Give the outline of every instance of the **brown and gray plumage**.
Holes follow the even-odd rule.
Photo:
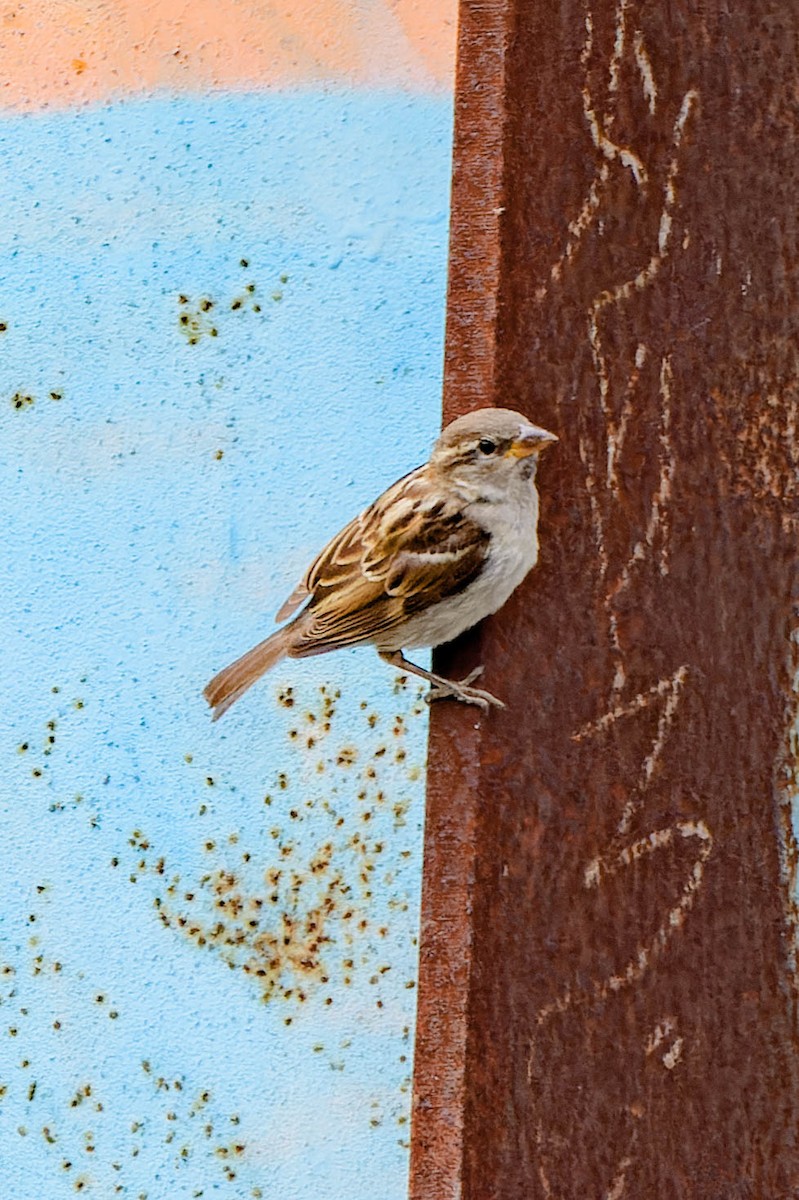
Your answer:
[[[285,657],[302,658],[360,644],[373,644],[384,661],[429,680],[434,686],[431,697],[448,696],[484,707],[503,704],[488,691],[469,686],[480,670],[461,682],[447,681],[405,660],[402,650],[447,642],[500,608],[538,560],[538,495],[534,480],[539,452],[558,439],[519,413],[503,409],[482,409],[453,421],[441,434],[427,463],[395,483],[326,545],[277,614],[276,621],[284,621],[302,607],[289,623],[216,675],[204,690],[216,720],[265,672]]]

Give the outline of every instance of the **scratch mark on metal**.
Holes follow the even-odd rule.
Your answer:
[[[618,489],[617,463],[625,442],[629,423],[634,411],[634,394],[640,379],[640,373],[646,363],[648,352],[645,343],[639,343],[635,355],[634,366],[628,378],[623,405],[619,421],[616,423],[609,417],[607,437],[607,482],[614,490]]]
[[[637,344],[634,365],[630,370],[618,422],[612,414],[610,375],[601,328],[603,314],[654,282],[669,252],[682,138],[688,119],[699,97],[695,89],[689,89],[685,94],[672,129],[672,151],[664,183],[655,250],[647,262],[636,274],[598,294],[590,306],[588,317],[588,338],[598,386],[599,402],[605,425],[606,437],[605,475],[607,500],[613,505],[619,494],[618,464],[634,408],[634,395],[649,351],[645,343]],[[674,467],[670,433],[672,380],[670,360],[665,356],[661,361],[660,388],[663,406],[659,438],[661,451],[659,483],[652,500],[644,538],[636,543],[613,585],[606,587],[610,568],[604,532],[606,517],[597,489],[597,465],[588,445],[581,440],[581,457],[586,468],[586,482],[597,549],[609,637],[615,662],[610,694],[617,695],[624,689],[626,673],[614,603],[615,598],[629,586],[629,572],[633,565],[644,560],[658,529],[663,528],[660,567],[662,575],[668,572],[667,533],[667,512]]]
[[[640,981],[663,953],[677,930],[681,928],[694,903],[703,879],[705,866],[713,850],[713,836],[703,820],[678,821],[672,826],[658,830],[624,848],[609,861],[597,860],[586,870],[586,887],[599,887],[604,879],[611,878],[620,870],[656,852],[672,847],[678,839],[696,839],[699,843],[697,856],[692,863],[676,903],[671,906],[660,926],[649,940],[638,947],[627,963],[611,975],[593,981],[583,988],[566,987],[560,994],[541,1008],[534,1019],[538,1031],[552,1018],[603,1001]],[[553,1195],[545,1170],[545,1139],[543,1121],[538,1121],[536,1131],[536,1141],[539,1148],[539,1175],[547,1196]],[[622,1161],[607,1195],[621,1196],[626,1173],[633,1160],[629,1156]],[[673,1069],[680,1057],[683,1041],[678,1037],[662,1060],[667,1069]],[[533,1087],[535,1070],[536,1038],[535,1032],[530,1040],[527,1071],[528,1083]]]
[[[606,1200],[619,1200],[623,1194],[626,1183],[626,1174],[633,1161],[631,1157],[625,1157],[621,1162],[618,1171],[609,1191],[606,1194]]]
[[[656,532],[662,531],[659,561],[659,568],[662,575],[668,574],[668,507],[671,496],[671,487],[674,471],[674,457],[671,439],[671,386],[672,376],[670,358],[664,357],[661,362],[659,389],[661,400],[659,440],[660,448],[660,476],[658,486],[650,503],[650,511],[644,536],[635,545],[627,562],[610,594],[612,598],[619,596],[630,585],[632,568],[646,559],[648,550],[652,549]]]
[[[592,227],[595,213],[599,206],[603,189],[609,178],[609,167],[607,163],[602,163],[598,173],[591,183],[582,206],[576,218],[568,223],[568,240],[563,255],[553,264],[550,274],[551,281],[555,282],[560,279],[565,264],[571,261],[585,232]],[[545,288],[539,294],[540,300],[546,292]]]
[[[633,43],[634,57],[640,73],[643,90],[648,103],[650,114],[655,116],[657,103],[657,90],[652,67],[643,39],[642,33],[637,29],[634,34]]]
[[[615,30],[614,47],[610,62],[608,90],[611,94],[618,91],[621,66],[625,48],[627,0],[619,0],[616,10],[615,19]],[[615,119],[615,112],[610,112],[605,115],[605,124],[609,128]]]
[[[631,148],[615,143],[606,131],[612,126],[614,113],[600,121],[596,111],[596,105],[588,79],[588,69],[593,49],[593,17],[590,9],[585,17],[586,37],[580,61],[586,72],[585,81],[581,90],[584,114],[595,148],[609,161],[618,161],[631,172],[636,183],[640,188],[647,182],[648,174],[643,162]],[[616,23],[614,49],[609,65],[609,92],[617,92],[620,64],[625,42],[626,0],[621,0],[616,11]]]
[[[639,946],[626,964],[613,974],[577,990],[568,987],[556,998],[540,1009],[536,1017],[536,1025],[540,1027],[554,1015],[594,1002],[605,1000],[610,995],[638,982],[666,947],[676,929],[680,928],[693,905],[704,875],[704,869],[713,847],[713,837],[704,820],[677,821],[674,825],[653,832],[620,851],[611,861],[597,859],[586,871],[586,887],[598,887],[604,879],[612,878],[620,870],[651,854],[673,846],[677,838],[697,840],[700,844],[678,900],[668,911],[665,918],[648,942]]]

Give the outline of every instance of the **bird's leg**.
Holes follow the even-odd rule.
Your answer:
[[[425,679],[433,685],[425,698],[428,703],[436,699],[451,698],[479,706],[486,712],[491,705],[501,708],[505,707],[504,703],[488,691],[470,686],[471,682],[484,672],[482,666],[475,669],[463,681],[451,681],[430,672],[408,661],[401,651],[387,652],[378,651],[381,659],[398,669],[411,673]]]

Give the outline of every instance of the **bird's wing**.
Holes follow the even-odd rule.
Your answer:
[[[285,616],[306,598],[308,605],[293,624],[293,653],[302,655],[366,641],[401,624],[415,614],[462,591],[481,572],[490,536],[484,528],[464,515],[458,498],[432,487],[423,467],[397,482],[326,545],[280,612]]]
[[[362,522],[376,505],[372,505],[342,529],[323,549],[309,567],[304,576],[276,614],[275,621],[280,622],[286,619],[304,602],[315,593],[319,585],[319,571],[324,572],[326,586],[330,586],[336,576],[346,573],[357,567],[362,552],[360,531]],[[386,492],[376,504],[390,493]]]

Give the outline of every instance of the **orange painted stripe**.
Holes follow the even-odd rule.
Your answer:
[[[0,10],[0,106],[16,109],[61,107],[101,101],[114,96],[155,91],[253,90],[339,83],[343,85],[402,88],[415,91],[450,90],[453,82],[457,0],[275,0],[62,0],[21,0]]]

